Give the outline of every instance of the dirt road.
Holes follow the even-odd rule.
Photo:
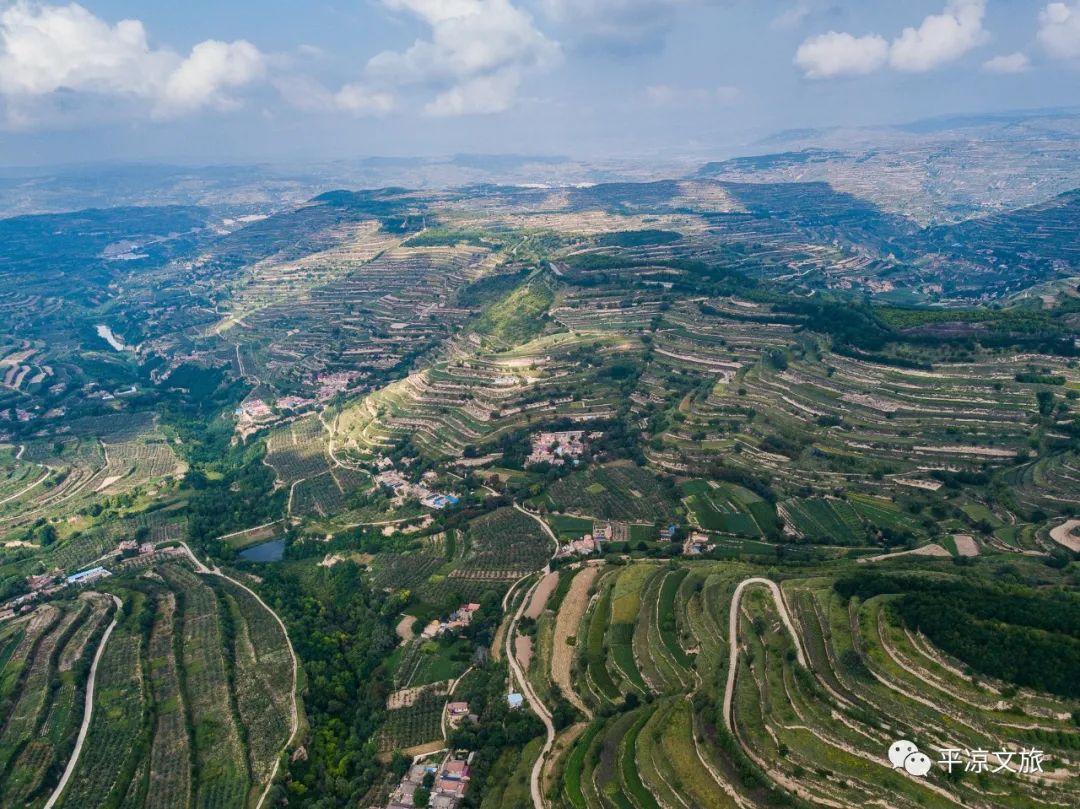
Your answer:
[[[724,721],[730,730],[732,726],[732,706],[738,661],[739,644],[738,639],[738,627],[739,609],[744,590],[751,585],[763,585],[769,589],[781,618],[793,641],[799,665],[806,667],[807,663],[800,637],[796,631],[784,601],[782,591],[776,582],[763,578],[749,578],[740,583],[733,594],[729,612],[729,657],[727,678],[724,696],[723,711]]]
[[[514,616],[508,626],[505,638],[505,655],[511,671],[511,681],[516,680],[523,696],[531,708],[545,726],[546,736],[545,743],[534,765],[530,780],[530,786],[534,809],[545,809],[543,794],[540,782],[544,763],[554,743],[555,731],[551,713],[535,693],[525,673],[517,661],[513,645],[517,630],[517,625],[533,595],[538,583],[534,583],[519,604]]]

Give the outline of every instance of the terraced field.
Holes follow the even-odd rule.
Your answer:
[[[383,389],[346,410],[338,420],[333,438],[342,453],[363,460],[391,445],[396,438],[410,435],[422,451],[434,458],[460,457],[466,446],[484,446],[515,429],[544,420],[567,418],[584,422],[613,415],[618,406],[609,381],[605,381],[603,365],[595,367],[594,362],[612,362],[628,349],[624,341],[608,337],[585,337],[557,334],[529,341],[509,352],[489,353],[462,345],[457,357],[433,365]],[[582,389],[590,391],[587,396],[579,395]]]
[[[350,235],[326,234],[337,246],[298,258],[290,255],[273,257],[250,266],[246,283],[235,301],[235,311],[213,328],[234,344],[244,375],[268,385],[318,389],[318,375],[361,369],[360,383],[374,372],[395,368],[450,335],[454,326],[462,323],[473,313],[454,304],[457,291],[493,268],[493,254],[488,248],[469,246],[406,247],[369,220],[353,227]]]
[[[74,435],[82,437],[27,443],[16,461],[12,456],[0,461],[0,507],[0,532],[12,532],[43,519],[57,521],[108,496],[144,492],[164,482],[182,477],[187,468],[159,428],[155,416],[145,414],[135,417],[112,415],[82,419],[74,423]]]
[[[5,624],[0,630],[0,716],[4,717],[0,738],[0,806],[39,806],[47,796],[74,743],[82,713],[82,698],[91,659],[113,609],[111,600],[101,595],[88,595],[82,599],[46,606],[27,617]]]
[[[574,515],[615,520],[653,522],[671,518],[674,512],[670,498],[661,488],[654,474],[630,464],[618,464],[591,468],[585,472],[569,476],[552,486],[547,498],[555,509]]]
[[[255,804],[264,791],[292,732],[292,664],[288,643],[276,619],[245,590],[223,578],[197,575],[175,563],[152,570],[137,579],[115,577],[109,588],[124,599],[119,611],[108,596],[90,592],[80,598],[42,606],[25,618],[3,624],[0,635],[5,722],[0,740],[3,774],[2,806],[49,806],[242,807]],[[92,712],[83,744],[76,746],[92,656],[98,654]],[[114,616],[118,622],[101,647],[106,626]],[[57,784],[66,767],[68,771],[60,792]]]
[[[786,579],[778,587],[741,564],[663,564],[640,562],[603,571],[577,635],[572,685],[595,718],[574,728],[571,743],[550,761],[549,801],[564,807],[748,807],[771,805],[847,807],[886,801],[896,807],[1028,807],[1073,805],[1080,795],[1074,778],[1077,735],[1072,700],[972,673],[969,668],[901,619],[893,595],[844,599],[833,575]],[[886,752],[897,739],[911,740],[935,762],[925,778],[894,769]],[[1018,772],[1032,749],[1040,753],[1041,772]],[[961,761],[951,775],[941,763],[942,750],[955,750]],[[939,577],[922,566],[904,569],[912,575]],[[1012,771],[1007,773],[993,753],[1003,751]],[[1061,629],[1080,640],[1080,625]],[[548,658],[533,663],[534,669],[552,665]]]

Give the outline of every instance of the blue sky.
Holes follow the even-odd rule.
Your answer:
[[[84,0],[80,5],[30,0],[0,0],[0,149],[7,164],[119,160],[321,160],[372,155],[421,155],[466,152],[566,154],[581,157],[723,153],[778,129],[901,122],[935,115],[1080,105],[1080,0],[903,0],[358,0],[255,0],[156,2],[125,0]]]

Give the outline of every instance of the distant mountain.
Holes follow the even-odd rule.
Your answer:
[[[891,127],[786,131],[759,143],[763,153],[704,164],[692,177],[741,182],[789,183],[796,182],[826,182],[841,191],[875,202],[882,210],[908,217],[924,225],[944,224],[1037,204],[1080,186],[1080,113],[1068,109],[1025,113],[947,117]]]

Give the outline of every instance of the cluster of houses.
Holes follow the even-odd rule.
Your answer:
[[[154,545],[150,542],[146,542],[140,543],[135,540],[126,540],[119,543],[118,548],[121,555],[126,558],[136,554],[142,556],[154,553]]]
[[[378,485],[391,489],[399,501],[404,501],[406,497],[412,496],[418,499],[423,506],[438,510],[460,502],[457,496],[436,492],[425,483],[412,483],[406,479],[402,473],[395,469],[389,468],[380,472],[374,478]]]
[[[0,420],[7,421],[14,419],[19,422],[25,423],[37,418],[36,414],[21,408],[8,408],[0,411]]]
[[[0,604],[0,620],[5,620],[25,612],[33,602],[59,592],[65,588],[87,586],[110,576],[111,572],[104,567],[99,566],[64,577],[59,571],[29,576],[25,580],[30,591]]]
[[[426,805],[432,809],[455,809],[466,795],[471,777],[470,768],[473,754],[465,751],[455,751],[444,758],[439,764],[420,762],[412,765],[390,797],[386,809],[413,809],[416,805],[416,793],[422,789],[428,790],[429,797]]]
[[[629,526],[625,523],[619,523],[594,521],[592,532],[561,546],[557,554],[558,557],[579,556],[588,556],[602,552],[603,544],[607,542],[613,542],[626,541],[629,536]]]
[[[625,541],[628,536],[627,526],[623,524],[604,523],[596,522],[593,527],[593,532],[561,545],[557,553],[557,557],[588,556],[602,552],[604,543],[611,542]],[[699,556],[714,550],[716,546],[707,534],[701,531],[693,531],[683,545],[683,555]],[[672,543],[678,534],[678,526],[672,524],[659,529],[658,541],[664,543]]]
[[[556,555],[557,557],[580,556],[586,556],[596,554],[600,549],[600,545],[598,540],[593,535],[587,534],[582,537],[571,541],[560,546]]]
[[[475,603],[470,603],[462,605],[445,620],[435,619],[425,626],[421,633],[421,638],[432,639],[447,633],[457,632],[470,626],[474,613],[480,609],[480,605]]]
[[[700,556],[715,549],[716,545],[705,532],[694,530],[683,543],[682,554],[688,556]],[[678,532],[678,526],[671,524],[659,531],[659,542],[673,542]]]
[[[316,396],[320,400],[328,399],[339,393],[346,392],[354,381],[364,375],[357,371],[342,371],[344,372],[327,373],[318,375],[315,381],[317,388]]]
[[[274,414],[272,408],[262,399],[255,398],[244,400],[234,413],[242,420],[261,421],[272,418]]]
[[[712,551],[716,548],[716,545],[710,541],[710,537],[705,533],[698,531],[692,532],[683,546],[683,554],[687,556],[699,556]]]
[[[111,571],[99,565],[66,576],[57,568],[50,572],[27,576],[26,581],[29,591],[0,605],[0,619],[5,619],[21,613],[34,601],[54,594],[68,587],[81,587],[91,585],[112,575]],[[140,543],[135,540],[124,540],[117,545],[118,559],[129,559],[134,556],[144,557],[152,555],[155,551],[155,546],[149,542]]]
[[[309,377],[307,382],[316,388],[314,398],[305,397],[291,394],[277,398],[273,405],[261,398],[248,398],[236,409],[235,414],[239,419],[242,426],[254,423],[266,423],[275,420],[277,415],[275,411],[298,411],[315,406],[339,393],[349,391],[353,382],[364,375],[357,371],[340,372],[321,374],[314,378]]]
[[[562,466],[568,461],[576,464],[578,459],[585,453],[586,431],[565,431],[563,432],[542,432],[535,434],[532,438],[532,451],[526,459],[526,465],[532,465],[546,463],[555,466]],[[598,438],[603,433],[591,433],[588,438]]]
[[[276,407],[280,410],[290,410],[292,411],[299,410],[317,403],[315,399],[308,399],[294,395],[287,395],[276,400]]]

